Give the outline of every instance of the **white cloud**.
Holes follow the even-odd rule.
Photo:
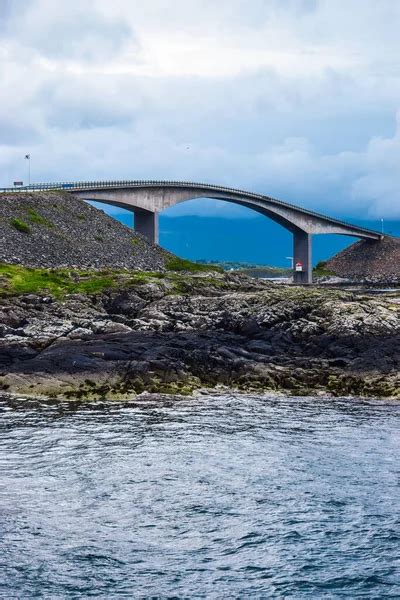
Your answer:
[[[400,96],[400,4],[389,0],[286,0],[218,0],[147,0],[84,0],[67,3],[51,0],[0,1],[0,164],[0,179],[5,185],[24,176],[23,154],[31,152],[33,179],[180,178],[220,183],[255,190],[342,216],[367,215],[400,218],[399,133],[393,129]],[[194,202],[187,210],[199,210]]]
[[[367,204],[369,217],[387,217],[400,220],[400,194],[399,177],[400,155],[400,111],[397,118],[397,127],[395,135],[390,139],[375,138],[370,141],[363,157],[363,173],[352,183],[352,198]]]

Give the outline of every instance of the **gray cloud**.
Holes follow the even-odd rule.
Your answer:
[[[98,62],[108,58],[120,51],[128,40],[132,43],[134,39],[133,33],[128,24],[121,19],[115,17],[111,14],[103,15],[96,7],[96,3],[91,0],[80,2],[63,3],[46,0],[24,1],[20,3],[5,2],[4,7],[4,35],[19,45],[27,47],[41,56],[53,59],[67,59]]]
[[[400,99],[399,39],[400,9],[387,0],[356,0],[357,20],[344,2],[256,0],[251,3],[236,0],[216,2],[150,0],[145,4],[136,0],[87,0],[69,5],[47,0],[21,0],[17,19],[16,2],[0,3],[3,28],[0,56],[0,79],[7,84],[0,87],[0,174],[4,185],[22,177],[26,166],[22,156],[29,151],[32,156],[32,172],[35,180],[111,178],[178,178],[214,182],[256,190],[334,214],[400,218],[399,176],[400,138],[396,122]],[[202,212],[201,205],[194,203],[186,210]]]

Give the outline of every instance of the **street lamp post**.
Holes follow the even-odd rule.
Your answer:
[[[293,271],[294,267],[294,257],[290,256],[289,256],[287,257],[286,258],[286,259],[291,261],[291,268]]]
[[[381,218],[381,231],[383,235],[384,232],[384,220],[385,219]]]

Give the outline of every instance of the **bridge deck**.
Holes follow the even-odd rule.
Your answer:
[[[0,188],[0,193],[9,193],[42,191],[61,190],[70,192],[91,191],[97,191],[111,189],[122,189],[152,187],[190,188],[207,192],[226,193],[242,197],[244,199],[253,199],[263,201],[293,210],[303,215],[319,218],[327,223],[349,229],[362,235],[369,236],[373,239],[380,239],[387,236],[381,232],[363,227],[344,221],[271,197],[264,195],[233,188],[204,183],[200,183],[181,181],[139,180],[122,180],[117,181],[105,181],[40,183],[16,187]]]

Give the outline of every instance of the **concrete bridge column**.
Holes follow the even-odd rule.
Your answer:
[[[303,284],[307,284],[312,283],[312,235],[302,231],[299,231],[294,233],[293,243],[294,242],[293,252],[294,262],[294,283]],[[296,263],[302,263],[302,271],[296,271]]]
[[[135,208],[134,211],[135,218],[134,222],[135,230],[143,235],[151,242],[158,245],[159,239],[158,214],[157,212],[151,212],[143,209]]]

